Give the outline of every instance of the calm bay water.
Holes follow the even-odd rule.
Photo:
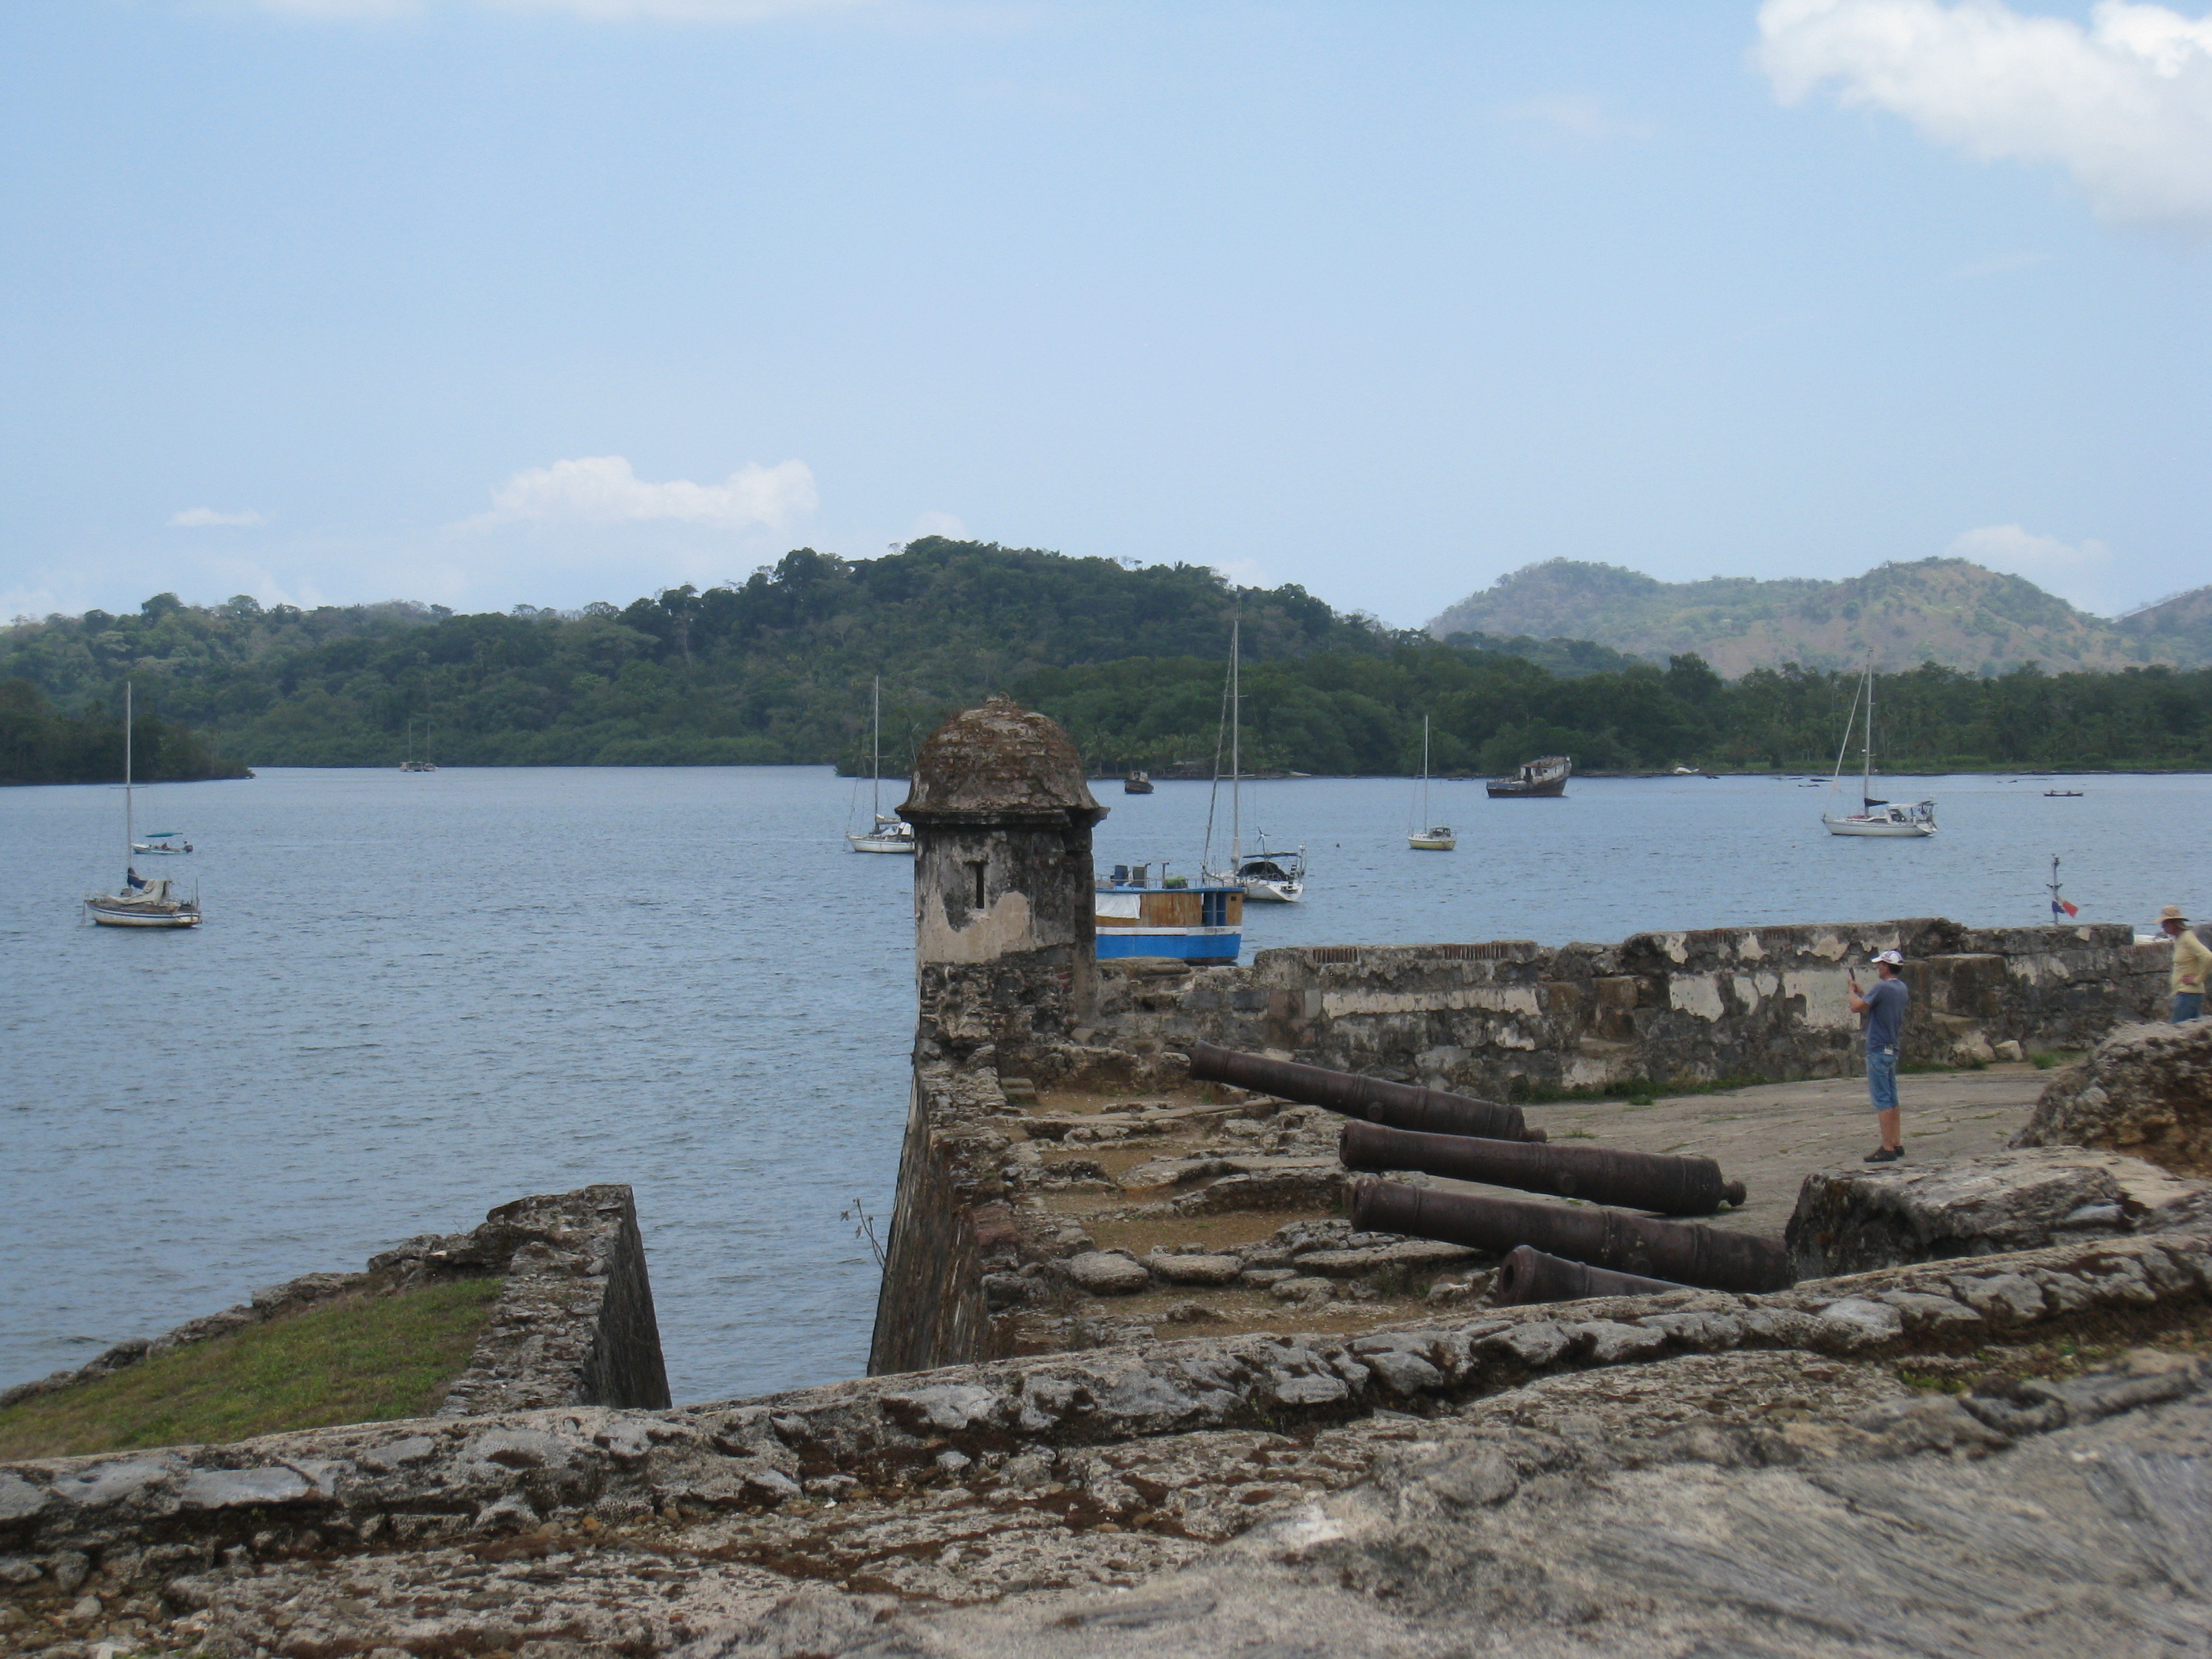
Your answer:
[[[721,1398],[859,1374],[874,1309],[875,1266],[839,1212],[854,1199],[887,1216],[903,1115],[912,1010],[909,861],[845,851],[854,785],[817,769],[481,769],[422,774],[269,769],[256,781],[142,789],[139,824],[186,831],[201,851],[141,866],[198,883],[209,920],[195,934],[139,934],[82,926],[77,898],[118,875],[120,790],[88,787],[0,790],[0,1384],[45,1373],[303,1272],[349,1267],[409,1234],[465,1229],[506,1199],[610,1180],[635,1185],[676,1398]],[[1943,832],[1924,843],[1834,839],[1817,823],[1822,793],[1768,779],[1577,780],[1565,801],[1488,802],[1476,783],[1433,784],[1431,815],[1459,827],[1455,854],[1407,850],[1411,785],[1391,780],[1304,780],[1247,786],[1244,823],[1310,849],[1313,896],[1304,907],[1251,907],[1246,944],[1616,939],[1641,929],[1938,915],[1982,926],[2040,922],[2052,853],[2086,921],[2148,923],[2167,901],[2212,914],[2212,885],[2176,852],[2212,801],[2212,777],[2076,779],[2083,799],[2045,799],[2045,781],[1960,777],[1897,783],[1896,798],[1937,797]],[[1196,870],[1207,787],[1164,782],[1148,798],[1102,784],[1098,858]]]

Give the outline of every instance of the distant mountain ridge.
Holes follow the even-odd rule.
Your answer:
[[[1926,661],[1987,676],[2034,660],[2053,672],[2077,669],[2112,670],[2156,662],[2191,668],[2212,663],[2212,587],[2191,590],[2112,622],[2082,611],[2022,578],[1997,573],[1964,559],[1936,557],[1884,565],[1847,580],[1724,578],[1674,584],[1613,565],[1559,559],[1525,567],[1449,608],[1426,626],[1440,640],[1460,635],[1568,636],[1661,663],[1673,654],[1695,653],[1728,678],[1794,661],[1807,668],[1833,669],[1859,665],[1871,649],[1878,668],[1899,672]]]

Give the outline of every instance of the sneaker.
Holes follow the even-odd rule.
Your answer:
[[[1881,1148],[1865,1156],[1863,1161],[1869,1163],[1884,1163],[1900,1160],[1904,1157],[1903,1148]]]

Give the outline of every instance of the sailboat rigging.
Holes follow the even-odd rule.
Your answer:
[[[1408,833],[1409,848],[1413,850],[1455,850],[1455,836],[1450,826],[1428,823],[1427,827]],[[1425,712],[1424,718],[1422,754],[1419,797],[1420,820],[1426,821],[1431,817],[1429,799],[1431,718]]]
[[[406,751],[398,769],[404,773],[429,773],[438,770],[436,764],[428,758],[428,726],[426,716],[423,753],[418,757],[415,750],[413,735],[414,721],[410,716],[407,729]]]
[[[90,894],[83,902],[92,921],[97,925],[143,928],[181,928],[198,926],[202,919],[197,895],[188,900],[173,897],[171,890],[178,884],[167,878],[142,878],[136,871],[132,855],[137,850],[135,836],[133,760],[134,710],[132,685],[126,680],[125,766],[126,869],[124,887],[115,894]]]
[[[1830,787],[1830,800],[1839,786],[1861,701],[1866,705],[1860,811],[1836,816],[1825,805],[1822,821],[1831,835],[1871,837],[1924,837],[1936,834],[1935,801],[1924,800],[1907,805],[1877,799],[1871,796],[1871,769],[1875,674],[1870,652],[1861,687],[1855,697]]]
[[[1305,848],[1302,844],[1291,854],[1268,851],[1264,830],[1255,830],[1257,844],[1251,857],[1244,856],[1241,836],[1241,618],[1233,617],[1230,666],[1224,696],[1224,725],[1230,758],[1231,833],[1228,869],[1218,872],[1210,867],[1215,800],[1222,781],[1219,767],[1220,744],[1218,739],[1213,797],[1210,797],[1206,841],[1200,866],[1207,881],[1241,887],[1247,900],[1287,903],[1302,902],[1306,881]]]
[[[859,835],[848,830],[846,837],[854,853],[912,854],[915,849],[914,828],[896,816],[887,816],[881,813],[880,676],[874,678],[872,693],[872,828]]]

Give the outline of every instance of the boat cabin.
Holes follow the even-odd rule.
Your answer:
[[[1144,957],[1170,957],[1199,965],[1231,965],[1240,953],[1245,893],[1240,885],[1166,877],[1153,881],[1150,865],[1117,865],[1095,884],[1094,908],[1097,958],[1109,961]]]

